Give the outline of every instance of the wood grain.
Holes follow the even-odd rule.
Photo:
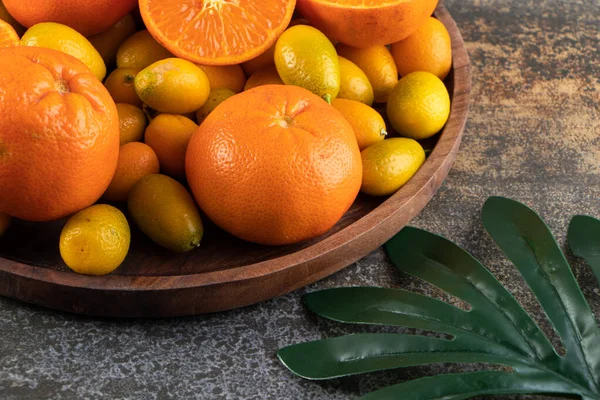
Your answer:
[[[17,221],[2,239],[0,246],[0,295],[47,307],[81,314],[118,317],[162,317],[201,314],[245,306],[284,294],[330,275],[349,265],[377,248],[396,233],[421,211],[445,179],[456,156],[467,117],[471,85],[468,55],[458,28],[444,6],[440,4],[435,14],[446,26],[452,38],[453,54],[453,69],[446,82],[452,97],[451,116],[426,163],[404,187],[388,199],[360,195],[353,206],[333,229],[321,237],[290,246],[272,247],[250,244],[230,236],[208,223],[201,248],[185,255],[176,255],[153,244],[132,226],[132,247],[125,263],[111,275],[103,277],[84,276],[70,272],[59,257],[58,238],[64,221],[42,224]]]

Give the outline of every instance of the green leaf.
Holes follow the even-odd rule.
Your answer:
[[[537,393],[565,395],[571,393],[571,388],[562,382],[554,380],[534,369],[530,370],[525,369],[517,372],[486,371],[458,374],[448,374],[418,379],[395,385],[376,391],[362,397],[363,400],[395,400],[404,398],[409,393],[411,400],[455,400],[467,399],[474,396],[489,394],[497,395],[506,394],[533,394]]]
[[[378,325],[401,326],[440,332],[456,336],[461,335],[469,338],[473,345],[480,342],[489,348],[501,348],[516,357],[532,357],[534,354],[519,332],[506,316],[500,313],[491,322],[489,317],[495,310],[489,307],[480,307],[478,303],[468,312],[462,310],[436,299],[406,291],[380,288],[335,288],[307,294],[302,298],[310,309],[321,316],[341,322],[354,323],[369,323]],[[541,347],[547,346],[549,352],[555,352],[540,330]],[[529,328],[538,328],[531,320]],[[525,318],[529,318],[521,308]],[[499,329],[495,332],[492,328]]]
[[[546,362],[555,364],[560,362],[553,347],[540,329],[514,298],[497,280],[492,274],[467,252],[447,239],[416,228],[407,227],[388,242],[385,247],[394,265],[404,272],[420,278],[469,303],[471,307],[472,329],[478,330],[484,336],[489,336],[502,343],[509,343],[523,353],[538,357]]]
[[[554,238],[546,225],[536,213],[521,203],[500,197],[492,197],[484,204],[482,216],[483,224],[499,246],[514,264],[523,276],[561,338],[567,353],[565,357],[567,362],[563,364],[561,370],[589,388],[597,391],[600,374],[600,331],[593,314],[574,277],[569,265]]]
[[[499,347],[488,347],[484,341],[468,338],[461,338],[450,340],[414,335],[392,334],[357,334],[299,344],[281,349],[278,354],[279,359],[291,370],[298,375],[308,379],[328,379],[381,370],[435,363],[466,363],[483,362],[515,366],[526,366],[527,359],[510,358],[515,355]]]
[[[394,385],[367,395],[364,399],[463,399],[482,394],[547,393],[575,396],[584,400],[599,399],[600,351],[600,330],[563,254],[547,227],[537,214],[520,203],[505,198],[490,198],[483,208],[483,225],[514,264],[536,296],[562,340],[567,351],[564,357],[558,355],[548,339],[515,299],[481,263],[457,245],[444,238],[419,229],[407,227],[384,245],[392,262],[400,270],[424,280],[468,304],[470,308],[465,310],[436,299],[404,290],[362,287],[329,289],[304,295],[303,300],[310,309],[322,317],[345,323],[410,327],[443,333],[452,336],[451,340],[415,335],[382,333],[350,335],[288,346],[279,351],[278,357],[291,371],[307,379],[325,379],[415,365],[449,363],[483,363],[504,365],[512,368],[513,372],[490,371],[436,376]],[[585,217],[576,217],[570,227],[569,236],[570,245],[574,252],[588,260],[596,272],[600,271],[600,221]]]
[[[600,283],[600,221],[594,218],[587,216],[575,216],[571,221],[568,231],[568,241],[571,251],[576,255],[585,259],[592,269],[599,283]]]

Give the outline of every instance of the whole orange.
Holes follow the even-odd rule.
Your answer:
[[[185,179],[185,160],[186,150],[191,137],[198,127],[198,125],[188,118],[182,115],[164,114],[160,114],[154,118],[146,129],[144,142],[153,149],[157,156],[160,163],[161,172],[174,178]]]
[[[285,85],[281,78],[275,66],[272,65],[267,67],[256,72],[249,77],[245,85],[244,90],[248,90],[258,86],[273,84]]]
[[[139,73],[139,70],[128,68],[118,68],[113,71],[110,74],[106,79],[104,83],[105,86],[109,92],[115,103],[127,103],[142,108],[143,104],[136,92],[134,83],[136,75]]]
[[[120,146],[132,142],[141,142],[143,139],[145,130],[148,124],[146,113],[140,108],[130,104],[124,103],[116,103],[117,110],[120,124]]]
[[[119,146],[119,120],[115,105],[106,89],[83,63],[64,53],[50,49],[20,46],[0,49],[0,87],[2,91],[0,98],[0,194],[0,211],[22,219],[34,221],[46,221],[61,218],[91,205],[99,198],[108,186],[116,169]]]
[[[106,30],[96,35],[88,37],[88,40],[101,55],[107,67],[110,68],[115,65],[117,52],[122,42],[135,33],[136,29],[135,22],[131,14],[126,14],[123,18]]]
[[[351,46],[361,48],[377,45],[385,45],[402,40],[417,30],[433,12],[437,6],[438,0],[297,0],[297,8],[308,21],[330,38]]]
[[[130,142],[120,147],[117,169],[111,182],[103,196],[106,200],[113,201],[127,201],[129,192],[138,181],[145,176],[158,173],[160,168],[157,156],[151,147],[141,142]]]
[[[95,35],[106,30],[116,23],[134,8],[137,3],[137,0],[3,0],[4,5],[10,14],[20,23],[26,27],[30,27],[41,22],[56,22],[69,26],[85,36]]]
[[[0,20],[0,48],[16,46],[19,45],[19,37],[17,33],[13,27],[9,23],[4,21],[5,20]]]
[[[19,37],[23,35],[26,30],[23,26],[16,21],[8,12],[2,1],[3,0],[0,0],[0,20],[2,20],[10,24],[14,29],[18,35]]]
[[[226,88],[238,93],[244,90],[244,86],[246,82],[246,77],[241,65],[216,66],[208,65],[203,65],[197,64],[204,71],[208,78],[210,84],[210,88],[213,89]]]
[[[395,61],[398,71],[401,76],[405,76],[413,72],[423,71],[432,73],[442,80],[444,80],[450,71],[452,64],[452,52],[451,39],[449,34],[443,23],[436,19],[431,17],[414,33],[405,39],[391,45],[391,53]]]
[[[249,77],[259,71],[266,68],[274,65],[274,60],[275,44],[274,44],[264,52],[258,56],[241,64],[242,67],[246,75]]]
[[[386,103],[390,93],[398,81],[398,72],[393,58],[389,50],[386,46],[380,45],[363,48],[356,48],[340,43],[336,47],[338,55],[354,63],[367,77],[373,89],[374,95],[374,101],[377,103]]]
[[[198,204],[212,221],[229,233],[248,241],[270,245],[280,245],[298,242],[323,234],[337,223],[354,201],[361,185],[362,167],[360,152],[351,126],[340,113],[320,98],[307,90],[296,86],[266,85],[243,92],[224,101],[207,118],[193,135],[186,154],[186,171],[188,182]]]

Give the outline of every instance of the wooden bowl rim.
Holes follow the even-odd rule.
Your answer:
[[[424,189],[431,186],[436,188],[442,184],[433,182],[439,171],[448,161],[453,162],[467,120],[471,86],[470,68],[468,55],[464,42],[455,22],[442,3],[440,4],[434,14],[446,27],[451,34],[453,42],[453,70],[454,86],[450,118],[440,137],[440,141],[448,142],[453,151],[443,153],[438,144],[424,164],[413,178],[403,187],[373,210],[342,230],[311,246],[290,254],[260,262],[239,267],[197,274],[152,276],[126,276],[120,275],[94,276],[80,275],[73,272],[58,271],[17,262],[0,257],[0,270],[12,275],[61,286],[94,290],[111,291],[154,291],[193,288],[264,278],[319,258],[332,251],[355,241],[381,224],[411,206],[411,200]],[[415,182],[425,182],[418,187]],[[344,269],[345,265],[335,270]]]

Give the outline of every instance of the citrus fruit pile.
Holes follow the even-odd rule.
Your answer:
[[[202,218],[208,218],[220,228],[244,240],[267,245],[288,245],[324,234],[338,222],[362,191],[367,196],[390,196],[409,181],[427,159],[421,142],[441,132],[450,114],[450,96],[443,81],[452,69],[451,39],[443,24],[431,16],[438,0],[3,0],[0,4],[0,234],[10,234],[11,217],[40,223],[64,219],[64,227],[56,245],[66,265],[78,273],[100,275],[111,273],[126,259],[132,234],[141,231],[159,245],[174,252],[188,252],[199,246],[203,235]],[[140,230],[130,231],[130,222]]]

